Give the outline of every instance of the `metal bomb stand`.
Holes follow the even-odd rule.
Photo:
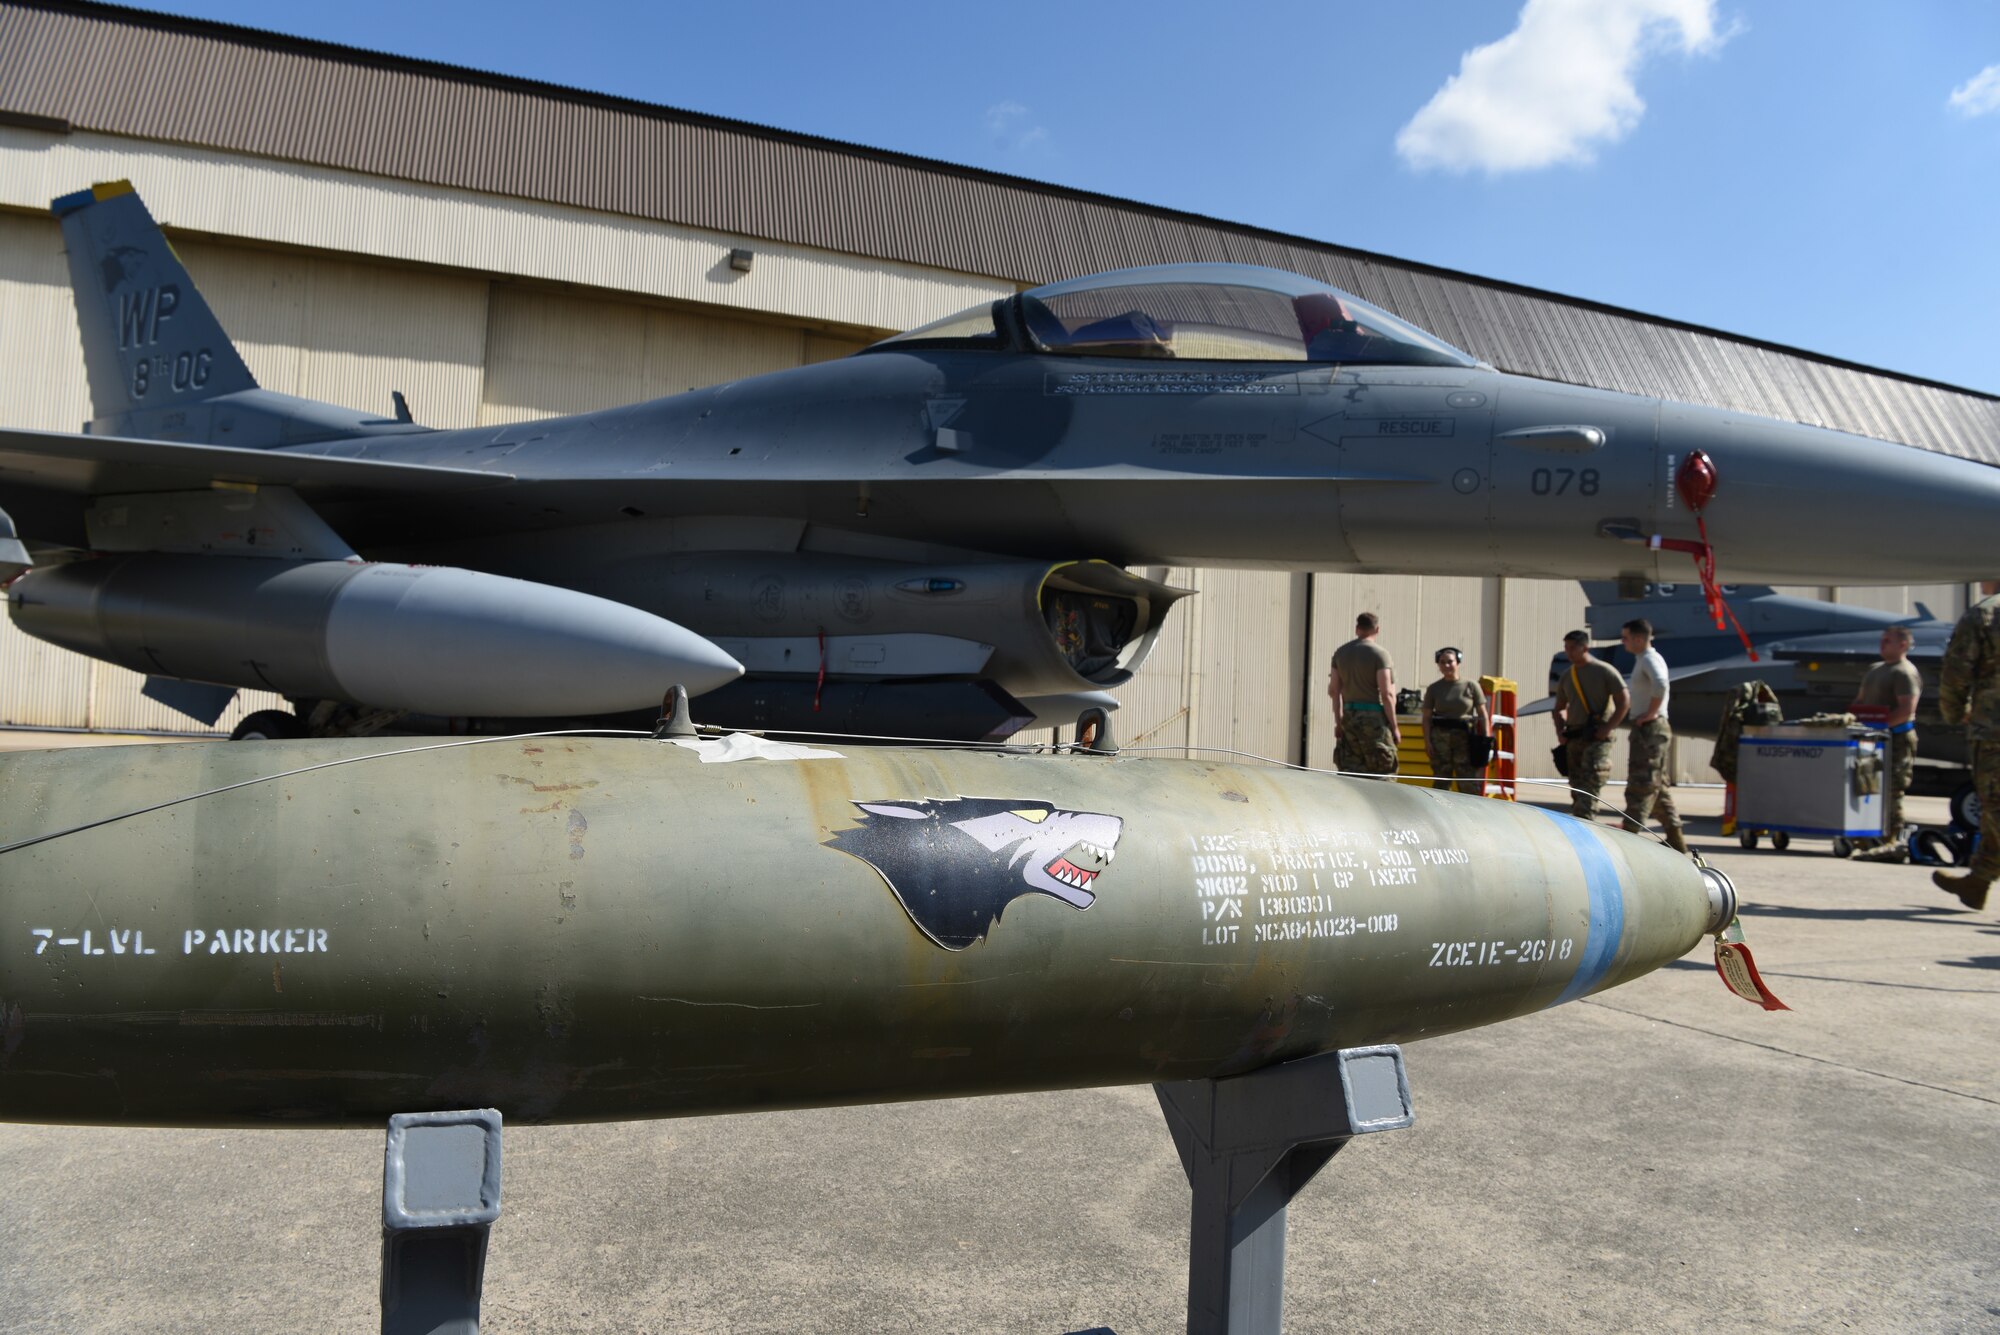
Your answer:
[[[1407,1128],[1414,1118],[1401,1048],[1386,1045],[1340,1050],[1233,1077],[1156,1084],[1154,1088],[1191,1186],[1188,1335],[1279,1335],[1282,1319],[1288,1203],[1356,1135]],[[489,1109],[395,1115],[389,1122],[385,1152],[381,1302],[383,1335],[477,1335],[488,1239],[500,1210],[501,1114]]]
[[[500,1211],[501,1115],[494,1109],[393,1115],[388,1124],[384,1168],[381,1302],[383,1335],[477,1335],[488,1237]]]
[[[1401,1048],[1385,1045],[1341,1050],[1226,1079],[1154,1085],[1192,1188],[1187,1329],[1190,1335],[1277,1335],[1281,1331],[1288,1204],[1355,1135],[1408,1128],[1414,1119]]]

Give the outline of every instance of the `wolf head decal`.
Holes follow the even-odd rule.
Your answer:
[[[918,928],[940,946],[957,951],[984,937],[1012,900],[1026,893],[1043,893],[1081,910],[1094,903],[1093,884],[1112,861],[1122,827],[1121,817],[1068,810],[1039,799],[954,798],[857,802],[864,824],[837,834],[827,843],[870,864],[883,878]]]

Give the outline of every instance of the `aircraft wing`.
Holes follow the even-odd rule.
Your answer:
[[[1880,659],[1879,630],[1871,628],[1863,631],[1833,633],[1795,638],[1769,644],[1767,650],[1771,657],[1788,662],[1811,658],[1850,662],[1871,663]],[[1941,660],[1953,629],[1952,623],[1934,621],[1909,625],[1912,641],[1908,656],[1913,663],[1933,663]]]
[[[1767,653],[1761,662],[1754,662],[1746,655],[1741,654],[1670,669],[1669,680],[1671,686],[1690,684],[1724,671],[1737,672],[1747,670],[1769,672],[1775,670],[1775,665],[1771,663]]]
[[[223,446],[0,428],[0,509],[10,489],[21,488],[72,496],[109,495],[205,489],[216,482],[292,487],[302,493],[443,492],[489,487],[514,481],[509,473]]]

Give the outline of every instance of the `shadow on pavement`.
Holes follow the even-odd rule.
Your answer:
[[[1806,973],[1766,967],[1760,971],[1767,978],[1795,979],[1897,989],[1964,994],[2000,995],[2000,989],[1942,987],[1928,984],[1906,983],[1875,979]],[[1938,966],[1966,969],[2000,970],[2000,956],[1972,957],[1962,961],[1940,960]],[[1712,972],[1716,969],[1712,962],[1683,958],[1661,966],[1662,970]]]
[[[1761,918],[1780,918],[1834,921],[1915,921],[1934,922],[1961,918],[1969,924],[1988,926],[1989,921],[1974,916],[1954,902],[1943,901],[1941,896],[1941,902],[1934,907],[1914,908],[1881,908],[1831,909],[1755,904],[1743,904],[1740,910],[1742,916]]]

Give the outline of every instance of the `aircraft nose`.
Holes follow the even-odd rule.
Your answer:
[[[1722,579],[1809,583],[1908,583],[1953,581],[1992,576],[2000,561],[2000,467],[1913,447],[1814,427],[1726,413],[1686,412],[1663,421],[1660,448],[1669,481],[1695,448],[1707,452],[1719,476],[1713,499],[1704,511]],[[1671,536],[1693,537],[1695,525],[1680,496],[1674,496],[1660,527]]]

